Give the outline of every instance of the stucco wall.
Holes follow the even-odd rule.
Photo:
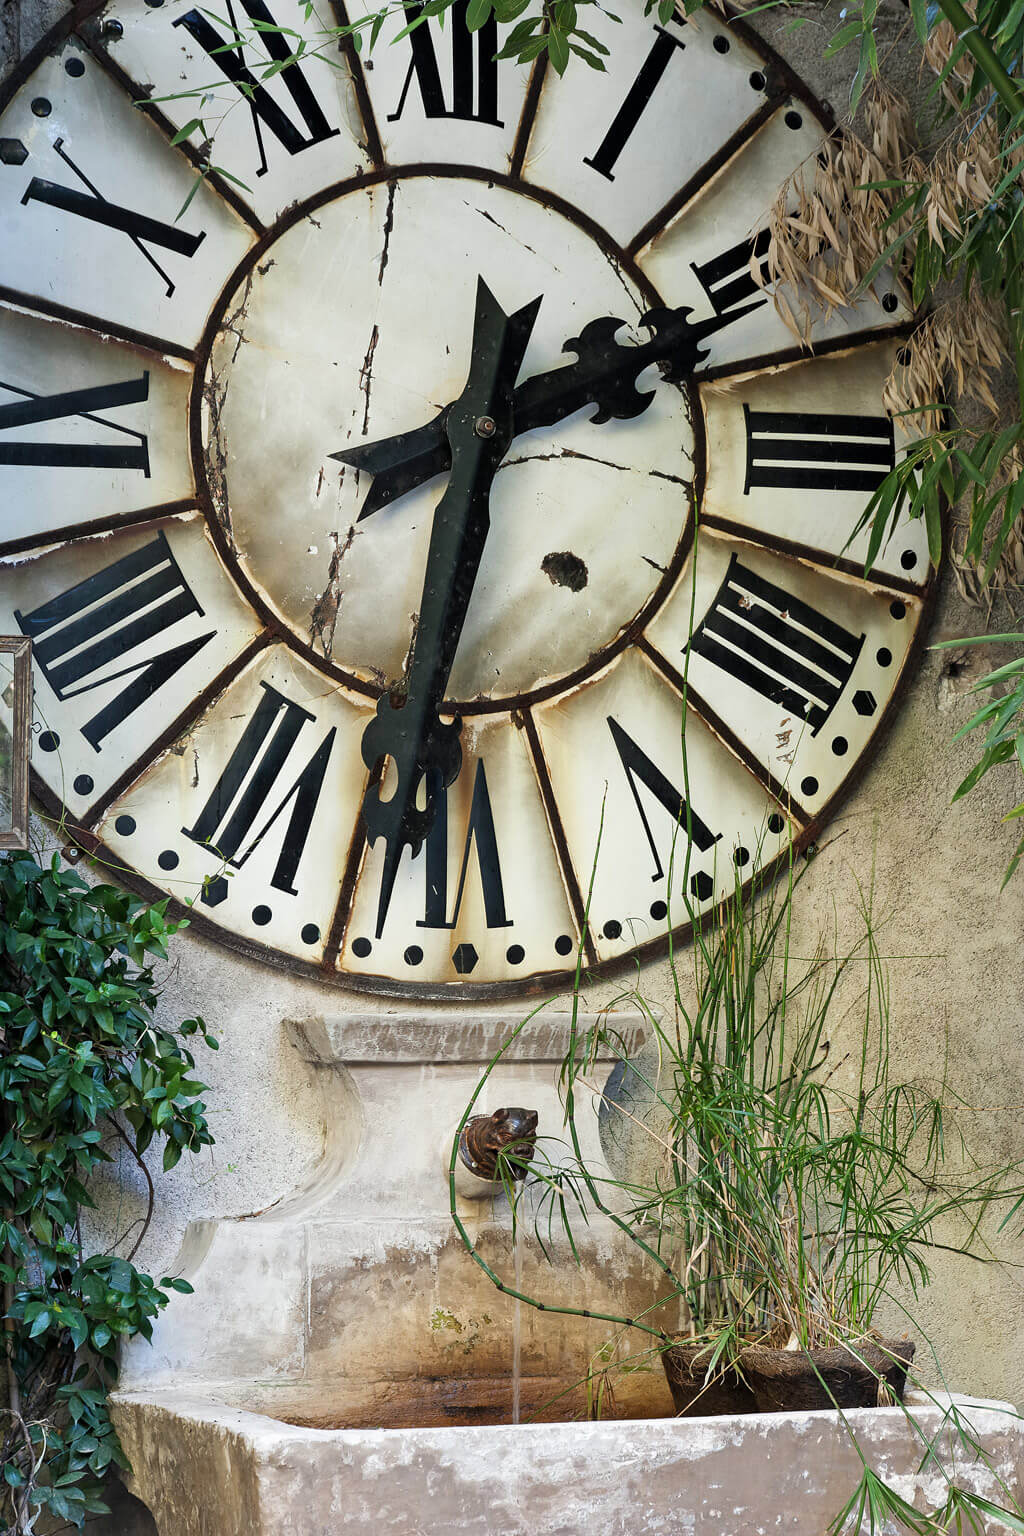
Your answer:
[[[830,829],[828,842],[801,888],[795,949],[807,954],[819,927],[838,921],[841,932],[854,931],[859,886],[873,879],[877,911],[888,914],[882,948],[890,956],[891,1012],[901,1071],[934,1079],[948,1050],[949,1078],[969,1106],[964,1117],[993,1158],[1024,1155],[1024,1052],[1021,1045],[1021,993],[1024,988],[1024,873],[1000,894],[1000,878],[1014,843],[1014,830],[998,823],[1017,797],[1013,773],[995,773],[964,803],[951,807],[949,797],[971,762],[971,744],[949,742],[974,707],[965,689],[985,656],[954,652],[926,653],[901,713],[873,765]],[[158,1208],[138,1261],[159,1274],[171,1265],[189,1218],[258,1212],[289,1192],[318,1158],[325,1135],[311,1073],[285,1039],[280,1021],[330,1010],[388,1011],[387,1001],[334,992],[327,1001],[315,985],[252,964],[187,934],[177,941],[164,981],[162,1009],[169,1020],[201,1011],[221,1041],[221,1050],[201,1059],[216,1146],[158,1179]],[[979,1394],[1024,1401],[1024,1292],[1020,1269],[984,1266],[938,1254],[935,1285],[922,1297],[917,1310],[945,1363],[950,1385]],[[757,24],[842,117],[852,60],[821,60],[833,10],[811,5]],[[0,12],[6,67],[28,48],[62,8],[46,0],[8,0]],[[949,571],[943,577],[931,638],[937,640],[975,633],[984,617],[964,604]],[[124,1230],[143,1210],[137,1186],[125,1169],[123,1185],[112,1180],[101,1209],[104,1228]],[[671,1011],[673,984],[666,965],[654,965],[641,975],[644,995]],[[905,7],[891,3],[885,13],[896,48],[908,25]],[[591,1010],[622,992],[621,982],[603,982],[586,992]],[[1004,1256],[1024,1265],[1024,1241],[1001,1240]],[[912,87],[914,48],[900,51]],[[792,31],[794,15],[807,23]]]

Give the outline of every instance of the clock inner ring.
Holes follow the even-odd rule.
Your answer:
[[[202,461],[196,466],[213,510],[245,575],[304,650],[365,693],[392,687],[402,679],[416,632],[433,513],[447,482],[442,474],[359,520],[370,479],[331,455],[422,426],[463,389],[469,364],[478,275],[508,313],[543,296],[519,380],[572,362],[564,344],[605,315],[622,319],[626,340],[653,301],[616,257],[568,214],[487,176],[399,175],[356,184],[293,220],[225,296],[202,379]],[[690,543],[697,446],[691,396],[651,370],[638,380],[655,398],[637,418],[593,423],[594,408],[514,439],[492,484],[488,535],[450,679],[448,699],[467,714],[511,707],[561,691],[600,666],[638,621],[654,616]]]

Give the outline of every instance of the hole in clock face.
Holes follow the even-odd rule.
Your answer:
[[[212,348],[204,380],[204,464],[199,467],[246,574],[299,639],[351,676],[381,687],[402,678],[419,618],[433,514],[448,483],[443,473],[359,520],[371,477],[330,455],[424,426],[464,388],[470,360],[477,278],[481,275],[507,313],[543,295],[519,380],[573,362],[564,344],[601,316],[621,318],[620,341],[647,336],[633,328],[658,296],[643,292],[586,231],[538,201],[476,179],[411,177],[352,190],[288,228],[222,302],[226,321]],[[469,707],[479,699],[515,700],[592,667],[638,613],[651,611],[668,589],[687,540],[695,448],[688,397],[681,388],[657,380],[653,403],[639,417],[592,423],[593,407],[513,440],[492,483],[488,533],[450,677],[448,697]],[[587,581],[552,579],[551,551],[568,551]]]

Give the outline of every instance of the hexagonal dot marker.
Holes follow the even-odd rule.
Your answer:
[[[456,948],[452,957],[454,966],[458,974],[462,975],[470,973],[477,963],[479,957],[473,945],[469,943],[460,943]]]
[[[0,163],[8,165],[22,165],[28,157],[28,150],[21,140],[10,138],[0,138]]]
[[[700,901],[706,901],[712,896],[714,887],[712,877],[706,871],[698,871],[691,879],[690,886],[692,894]]]
[[[225,876],[219,876],[209,882],[203,890],[201,899],[204,904],[212,907],[220,904],[228,895],[228,882]]]
[[[870,716],[877,710],[877,701],[872,693],[866,690],[858,690],[853,697],[853,706],[857,713],[863,716]]]

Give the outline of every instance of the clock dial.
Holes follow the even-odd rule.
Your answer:
[[[78,528],[191,499],[195,493],[186,440],[180,426],[187,410],[191,372],[177,360],[148,355],[80,328],[71,328],[9,308],[0,308],[0,354],[3,358],[3,378],[0,384],[0,454],[6,505],[0,547],[22,548],[70,525]]]
[[[620,316],[634,328],[648,301],[587,232],[533,200],[478,180],[412,177],[353,189],[292,226],[243,277],[229,298],[204,381],[204,471],[219,514],[247,574],[301,641],[367,685],[401,676],[416,623],[433,514],[446,482],[439,476],[366,520],[358,521],[368,478],[331,458],[331,453],[423,423],[459,392],[465,380],[473,323],[472,291],[450,277],[472,256],[482,274],[501,274],[501,301],[507,311],[543,294],[522,371],[524,377],[564,363],[563,343],[599,315]],[[517,438],[495,479],[490,498],[490,531],[451,679],[451,696],[465,703],[516,697],[579,670],[650,602],[688,533],[694,469],[690,402],[682,390],[664,387],[639,422],[593,424],[582,416]],[[429,307],[416,311],[423,290],[432,295]]]
[[[35,640],[35,789],[48,815],[145,893],[169,892],[200,931],[333,984],[399,994],[484,997],[564,986],[577,963],[609,968],[657,954],[734,882],[766,877],[809,838],[878,739],[931,599],[924,530],[904,521],[867,576],[852,525],[906,444],[882,397],[907,312],[893,285],[814,325],[802,348],[749,268],[766,257],[765,217],[783,182],[822,142],[825,113],[741,25],[710,12],[661,24],[634,11],[607,29],[607,73],[496,61],[502,31],[467,32],[465,3],[364,56],[331,39],[297,0],[246,0],[223,16],[179,0],[127,0],[77,8],[5,90],[0,128],[0,488],[0,629]],[[274,69],[299,35],[308,45],[300,66]]]

